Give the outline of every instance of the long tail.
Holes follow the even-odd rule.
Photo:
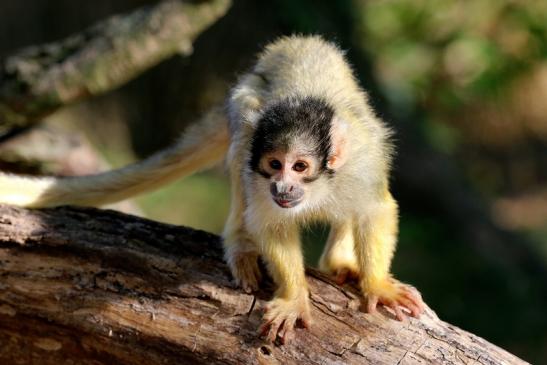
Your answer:
[[[229,135],[226,121],[224,117],[220,117],[220,111],[214,111],[201,121],[190,127],[177,143],[171,147],[155,154],[144,160],[119,169],[93,175],[73,177],[26,177],[17,175],[0,173],[0,203],[4,203],[29,207],[46,207],[66,205],[98,206],[115,202],[125,199],[146,191],[152,190],[174,180],[211,166],[221,161],[225,157],[229,144]]]

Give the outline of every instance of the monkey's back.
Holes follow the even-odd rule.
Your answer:
[[[359,98],[366,98],[357,84],[352,71],[344,57],[343,52],[335,45],[322,39],[318,36],[292,36],[281,38],[268,46],[260,56],[255,68],[255,72],[265,77],[267,85],[264,91],[264,100],[273,101],[289,97],[308,96],[314,96],[319,97],[333,105],[346,105],[360,102]]]

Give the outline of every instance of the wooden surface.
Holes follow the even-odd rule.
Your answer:
[[[265,289],[255,295],[245,294],[232,286],[229,271],[223,262],[219,237],[183,227],[166,225],[110,211],[79,208],[62,208],[34,211],[0,205],[0,364],[369,364],[524,364],[521,360],[480,338],[439,320],[429,308],[421,319],[398,322],[385,310],[373,315],[360,313],[358,295],[352,288],[340,288],[314,269],[308,269],[314,323],[311,330],[298,329],[294,344],[279,346],[262,342],[256,335],[265,301],[271,297],[272,283],[264,284]]]

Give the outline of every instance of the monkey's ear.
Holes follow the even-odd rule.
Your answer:
[[[241,124],[246,130],[251,131],[255,130],[259,119],[261,115],[259,111],[255,110],[248,110],[243,116],[241,120]]]
[[[327,161],[327,167],[331,169],[336,170],[345,164],[348,158],[348,142],[349,124],[344,120],[336,116],[332,120],[330,135],[331,135],[331,143],[332,145],[330,155]]]

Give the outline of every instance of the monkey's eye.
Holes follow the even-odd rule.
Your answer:
[[[298,162],[296,162],[293,166],[293,170],[298,172],[302,172],[306,170],[308,167],[307,163],[300,161]]]
[[[269,161],[269,166],[274,170],[281,170],[282,166],[282,163],[278,160],[274,160],[276,159]]]

